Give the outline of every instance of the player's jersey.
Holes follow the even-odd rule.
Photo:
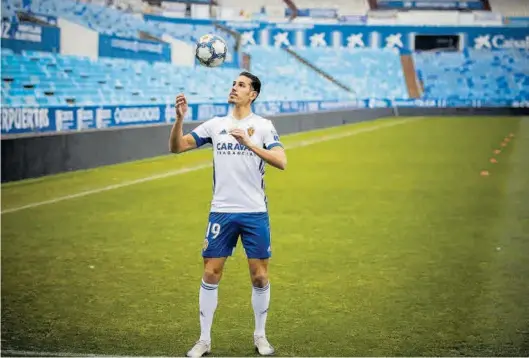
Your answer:
[[[236,120],[230,115],[223,117],[215,117],[198,126],[192,133],[198,147],[210,142],[213,147],[213,198],[211,204],[211,212],[240,213],[267,212],[264,177],[265,173],[265,162],[245,146],[239,143],[234,137],[229,134],[230,130],[236,127],[245,130],[251,139],[256,145],[269,149],[276,146],[282,146],[277,133],[271,121],[254,114],[250,115],[242,120]]]

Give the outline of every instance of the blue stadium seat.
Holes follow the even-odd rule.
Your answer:
[[[529,52],[516,50],[494,51],[467,50],[463,53],[429,52],[418,53],[414,54],[418,77],[424,84],[424,97],[429,98],[454,99],[467,99],[488,101],[529,99]]]
[[[155,36],[162,36],[164,32],[159,30],[157,26],[144,20],[140,17],[107,7],[102,6],[90,3],[84,3],[72,1],[54,0],[32,0],[30,8],[32,12],[59,17],[82,25],[104,34],[133,38],[139,38],[139,31],[143,31]],[[2,0],[2,12],[6,11],[14,14],[14,10],[22,10],[22,0]]]
[[[262,98],[266,100],[346,100],[355,98],[354,94],[347,92],[315,71],[306,66],[302,65],[298,60],[281,48],[253,46],[248,46],[244,48],[251,56],[251,60],[252,72],[261,78],[263,85],[263,91]]]
[[[358,98],[408,98],[405,82],[400,61],[399,53],[393,50],[389,50],[354,48],[356,49],[342,48],[306,48],[302,49],[296,49],[296,52],[308,61],[325,71],[352,89]]]
[[[169,63],[152,63],[122,59],[101,59],[97,61],[86,58],[29,52],[24,55],[2,54],[3,78],[3,87],[9,98],[17,98],[16,103],[36,103],[41,106],[52,105],[67,105],[69,100],[78,105],[98,104],[102,105],[143,104],[172,104],[177,93],[185,92],[191,102],[198,103],[225,102],[233,80],[241,70],[236,68],[177,67]],[[324,100],[349,99],[355,97],[307,67],[301,66],[296,59],[281,49],[256,48],[249,49],[253,56],[252,70],[263,79],[263,88],[260,99],[265,100]],[[9,104],[3,96],[3,104]],[[27,98],[34,97],[33,101]]]

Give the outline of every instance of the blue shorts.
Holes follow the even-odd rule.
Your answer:
[[[237,243],[239,235],[248,258],[259,259],[265,259],[271,257],[271,241],[269,217],[267,212],[257,213],[226,213],[210,212],[202,253],[203,258],[212,258],[227,257],[232,255]]]

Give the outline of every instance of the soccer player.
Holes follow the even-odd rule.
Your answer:
[[[249,72],[242,72],[234,82],[227,102],[232,105],[232,112],[224,117],[215,117],[201,124],[189,134],[183,135],[182,123],[188,108],[186,97],[181,94],[176,97],[176,120],[171,131],[169,145],[172,153],[181,153],[211,143],[213,147],[213,195],[202,253],[204,264],[204,270],[199,295],[200,322],[201,332],[199,340],[186,354],[190,357],[199,357],[211,352],[211,329],[218,298],[218,288],[226,259],[231,256],[240,236],[248,261],[253,288],[251,298],[255,319],[254,342],[257,351],[262,355],[272,355],[275,351],[266,338],[265,329],[270,299],[270,285],[268,277],[268,265],[271,254],[271,236],[264,181],[265,163],[282,170],[286,168],[287,161],[285,152],[272,122],[251,112],[251,105],[261,92],[261,81]]]

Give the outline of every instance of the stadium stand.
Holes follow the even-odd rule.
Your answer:
[[[180,67],[161,62],[152,63],[134,60],[102,58],[96,61],[87,58],[26,51],[20,55],[2,51],[2,105],[19,106],[89,105],[158,104],[172,103],[175,93],[185,90],[192,102],[225,102],[230,83],[240,70],[229,68]],[[348,99],[354,96],[305,66],[301,67],[298,61],[282,49],[254,47],[248,49],[254,58],[253,65],[255,73],[263,77],[265,84],[261,99],[266,100],[323,100]]]
[[[252,57],[252,70],[256,75],[261,76],[268,91],[273,90],[267,93],[262,98],[269,100],[341,100],[354,98],[354,94],[345,91],[319,74],[308,67],[303,65],[296,59],[285,51],[279,48],[269,47],[247,46],[246,49]]]
[[[143,61],[104,58],[94,61],[87,58],[34,52],[26,52],[21,55],[2,52],[2,104],[14,106],[31,106],[37,104],[41,106],[56,105],[164,104],[173,102],[175,93],[185,89],[191,101],[200,102],[225,101],[231,81],[238,71],[237,69],[221,68],[213,69],[185,67],[178,67],[162,62],[150,63]]]
[[[511,99],[520,100],[529,98],[529,53],[525,51],[499,51],[495,52],[475,50],[468,50],[462,53],[424,52],[414,54],[419,79],[423,82],[425,98],[461,99],[492,100],[506,100]]]
[[[2,21],[11,19],[11,18],[15,16],[16,12],[15,13],[16,9],[18,9],[22,8],[22,5],[21,0],[12,0],[8,1],[1,1],[1,9]]]
[[[185,90],[193,102],[224,102],[230,81],[240,70],[227,68],[208,69],[200,67],[178,67],[168,63],[150,63],[143,61],[104,58],[94,61],[87,58],[26,51],[21,55],[14,54],[7,50],[2,50],[2,105],[19,106],[33,106],[115,104],[160,104],[171,103],[174,93]],[[252,55],[252,70],[264,79],[266,91],[262,93],[262,100],[345,100],[353,98],[409,98],[398,54],[392,50],[306,48],[295,51],[305,59],[351,88],[354,92],[348,93],[306,66],[302,66],[295,58],[282,49],[270,47],[249,46],[245,49]],[[509,98],[519,100],[529,97],[529,55],[522,51],[501,51],[495,52],[471,50],[462,53],[423,52],[413,54],[419,80],[424,84],[424,98],[501,100]]]
[[[141,38],[140,32],[161,39],[164,33],[185,42],[196,42],[202,34],[217,32],[213,25],[189,24],[178,24],[153,20],[145,21],[140,14],[126,13],[111,7],[90,3],[54,0],[33,0],[31,4],[31,11],[37,14],[56,16],[84,26],[105,35],[113,35],[128,38]],[[5,16],[10,17],[14,15],[16,11],[22,11],[22,4],[21,0],[2,1],[2,11]],[[228,37],[224,37],[232,48],[234,45],[234,40]],[[133,10],[138,10],[138,5],[129,7]]]
[[[166,33],[177,39],[188,42],[195,42],[203,35],[208,33],[212,33],[216,32],[215,27],[211,25],[193,24],[179,24],[168,22],[157,21],[149,20],[148,23],[149,25],[154,27],[158,33]]]
[[[297,48],[292,50],[314,67],[307,66],[281,48],[254,46],[244,47],[251,56],[251,70],[263,78],[265,89],[260,98],[271,101],[295,101],[367,99],[372,98],[402,99],[417,98],[423,91],[410,91],[409,69],[421,81],[425,98],[440,99],[525,99],[529,97],[528,60],[527,52],[511,51],[481,51],[467,50],[463,53],[446,53],[426,52],[413,54],[407,72],[398,50],[371,48]],[[214,69],[178,66],[168,63],[150,63],[142,60],[99,57],[99,61],[87,58],[29,51],[18,54],[2,48],[2,105],[11,106],[121,105],[162,104],[172,103],[175,93],[185,91],[191,101],[199,103],[224,102],[232,79],[241,69],[224,67]],[[165,34],[192,44],[203,34],[218,31],[213,25],[195,24],[179,24],[152,20],[146,21],[140,16],[93,3],[53,0],[32,0],[30,9],[35,13],[60,17],[93,29],[102,34],[138,38],[141,31],[157,37]],[[339,8],[341,13],[366,13],[369,3],[364,0],[345,1],[335,0],[324,1],[298,0],[295,4],[300,8]],[[519,9],[528,7],[521,1],[491,1],[493,8],[501,2],[502,10],[519,15]],[[22,0],[2,1],[3,17],[8,18],[22,8]],[[223,0],[223,6],[269,6],[272,2],[258,1]],[[315,67],[351,89],[347,91],[323,76]],[[125,1],[120,8],[138,8],[138,3]]]
[[[197,42],[202,35],[210,33],[215,33],[223,38],[226,42],[229,49],[233,49],[236,45],[236,41],[235,37],[227,35],[218,30],[214,25],[198,24],[175,23],[164,21],[158,21],[150,19],[147,22],[148,26],[157,29],[152,32],[159,34],[165,34],[177,39],[191,44]]]
[[[309,61],[335,78],[339,78],[341,82],[352,89],[356,97],[361,98],[379,97],[388,98],[399,98],[403,99],[408,97],[401,65],[399,53],[392,49],[386,50],[363,48],[352,49],[348,48],[305,48],[301,49],[295,49],[297,53]]]
[[[163,33],[158,27],[149,22],[143,20],[141,16],[135,14],[127,13],[108,7],[90,3],[84,3],[72,1],[46,0],[32,0],[30,10],[35,13],[39,14],[56,16],[90,28],[102,34],[124,37],[137,38],[140,36],[138,31],[142,31],[153,36],[161,37]],[[7,1],[2,1],[2,9],[12,13],[17,10],[22,10],[22,4],[21,0],[11,0]]]
[[[213,25],[191,24],[178,24],[153,20],[145,21],[140,14],[126,13],[115,8],[129,5],[131,10],[138,10],[138,5],[131,5],[131,1],[111,7],[100,5],[96,3],[88,3],[72,1],[48,0],[33,0],[31,4],[31,11],[37,14],[54,16],[65,19],[94,30],[101,34],[135,39],[142,37],[141,33],[161,39],[164,34],[189,43],[195,43],[202,34],[218,32]],[[21,0],[2,1],[2,11],[12,16],[17,11],[23,10]],[[234,39],[228,36],[224,36],[231,49],[235,44]]]

